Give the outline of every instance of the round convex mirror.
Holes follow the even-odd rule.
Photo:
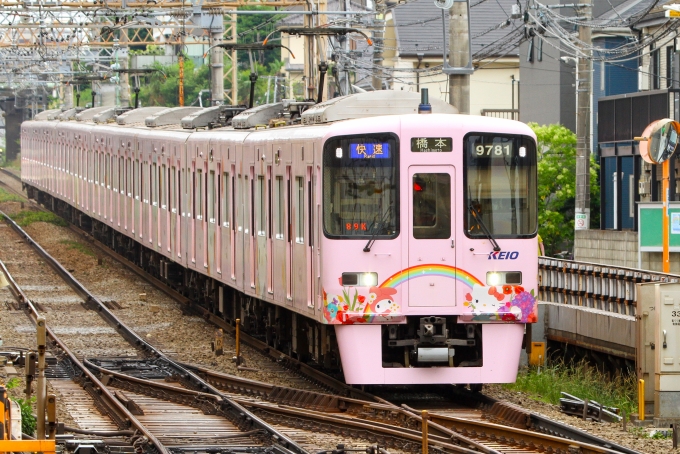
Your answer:
[[[680,133],[680,123],[669,119],[665,119],[654,122],[649,135],[648,146],[648,154],[649,162],[656,164],[660,164],[667,160],[672,156],[676,149],[678,144]]]

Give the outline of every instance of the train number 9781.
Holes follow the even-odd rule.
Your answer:
[[[511,154],[512,148],[510,144],[501,145],[500,143],[495,145],[477,145],[475,149],[477,156],[510,156]]]

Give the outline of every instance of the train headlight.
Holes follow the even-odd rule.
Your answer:
[[[491,286],[495,286],[499,285],[501,281],[501,277],[500,273],[494,272],[487,272],[486,279],[486,281],[487,285]]]
[[[495,271],[493,272],[487,272],[486,277],[486,283],[488,286],[509,285],[520,285],[522,282],[522,273],[517,271],[499,272]]]
[[[378,277],[377,273],[373,272],[350,272],[342,274],[341,283],[344,286],[361,286],[370,287],[377,286],[378,282]]]

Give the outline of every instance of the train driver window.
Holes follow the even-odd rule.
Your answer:
[[[486,238],[488,233],[497,238],[528,238],[536,235],[537,227],[537,208],[536,204],[537,178],[536,148],[534,140],[528,136],[472,133],[465,136],[464,186],[466,193],[464,224],[465,234],[471,238]]]
[[[436,173],[428,174],[414,174],[412,183],[413,199],[413,238],[418,239],[448,239],[451,235],[451,182],[450,175],[445,173]]]
[[[325,235],[330,238],[341,238],[364,239],[368,238],[387,239],[396,238],[399,233],[399,145],[397,137],[390,132],[333,137],[324,144],[323,159],[323,223]]]

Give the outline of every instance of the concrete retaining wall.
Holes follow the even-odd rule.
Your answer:
[[[575,231],[574,252],[574,260],[579,261],[625,267],[634,268],[638,268],[638,237],[637,232],[627,231],[591,230],[579,231]]]

